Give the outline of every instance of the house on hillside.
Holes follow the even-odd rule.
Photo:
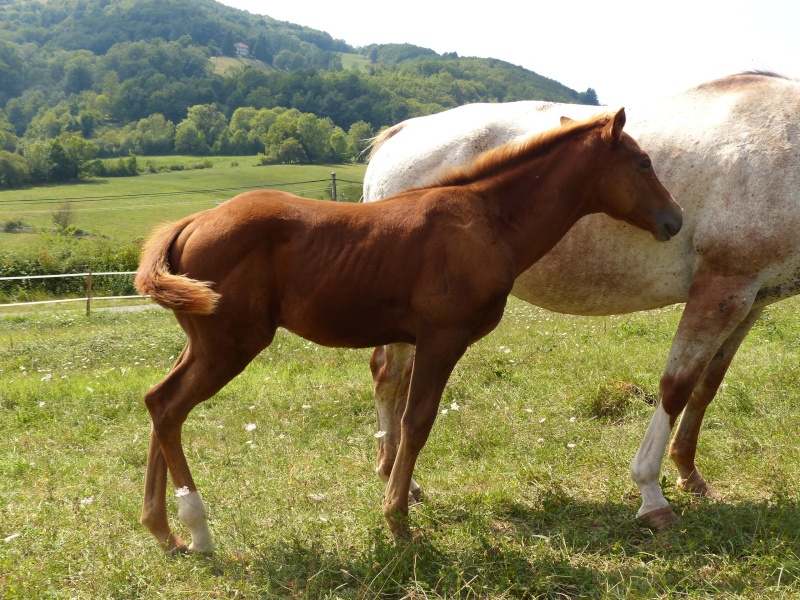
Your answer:
[[[241,42],[238,42],[234,44],[235,51],[238,56],[249,57],[250,53],[250,48],[248,45]]]

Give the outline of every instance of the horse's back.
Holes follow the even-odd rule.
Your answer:
[[[445,168],[466,164],[483,152],[513,139],[528,137],[532,132],[557,127],[563,112],[560,107],[568,107],[569,117],[584,118],[602,112],[602,108],[534,101],[520,101],[501,104],[479,103],[466,105],[430,116],[410,119],[402,123],[402,129],[383,143],[370,159],[364,182],[364,200],[368,202],[383,198],[412,187],[419,187],[431,183]]]
[[[684,229],[667,245],[656,244],[646,233],[602,215],[591,215],[579,221],[552,251],[517,279],[514,294],[534,304],[560,312],[575,314],[614,314],[648,309],[685,301],[700,257],[731,269],[732,264],[759,271],[765,286],[780,284],[794,267],[800,272],[800,133],[800,83],[761,75],[742,75],[704,84],[649,107],[628,109],[627,131],[649,153],[658,176],[684,209]],[[436,176],[444,167],[466,161],[479,151],[480,141],[511,138],[557,125],[560,115],[575,118],[598,107],[536,103],[497,104],[471,113],[460,109],[412,120],[377,152],[365,175],[365,200],[376,200],[379,193]]]

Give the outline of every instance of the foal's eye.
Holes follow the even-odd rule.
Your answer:
[[[650,169],[651,167],[651,161],[649,158],[643,160],[639,163],[638,168],[641,171],[646,171]]]

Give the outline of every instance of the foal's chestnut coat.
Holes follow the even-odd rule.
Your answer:
[[[153,424],[147,468],[142,523],[169,549],[183,549],[185,543],[169,530],[165,502],[167,468],[178,494],[179,519],[193,534],[190,549],[206,553],[214,550],[204,508],[181,447],[181,427],[192,408],[218,391],[271,342],[279,326],[319,344],[340,347],[372,347],[397,341],[416,344],[416,354],[397,456],[386,490],[383,513],[395,537],[408,538],[408,495],[413,467],[435,420],[441,395],[451,371],[468,346],[498,325],[515,278],[551,249],[575,222],[588,213],[605,212],[651,232],[658,240],[667,240],[681,228],[681,210],[657,178],[644,151],[622,131],[626,116],[623,110],[586,121],[570,122],[518,145],[505,146],[486,154],[466,169],[451,172],[433,187],[411,190],[372,204],[342,204],[306,199],[275,191],[247,192],[209,211],[192,215],[157,232],[145,247],[136,281],[137,289],[173,311],[189,339],[170,374],[144,396]]]

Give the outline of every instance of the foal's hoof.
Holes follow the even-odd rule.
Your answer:
[[[713,490],[699,474],[693,473],[691,476],[685,479],[679,477],[676,483],[677,488],[683,491],[698,497],[706,497],[713,498],[717,497]]]
[[[652,529],[658,532],[663,531],[679,520],[677,516],[673,511],[669,505],[661,508],[651,511],[639,516],[639,519]]]
[[[167,553],[173,556],[188,553],[189,549],[186,543],[181,538],[176,535],[171,533],[168,539],[164,544],[164,547]]]
[[[425,499],[424,492],[423,494],[422,488],[417,488],[409,492],[409,504],[417,504],[424,503]]]

